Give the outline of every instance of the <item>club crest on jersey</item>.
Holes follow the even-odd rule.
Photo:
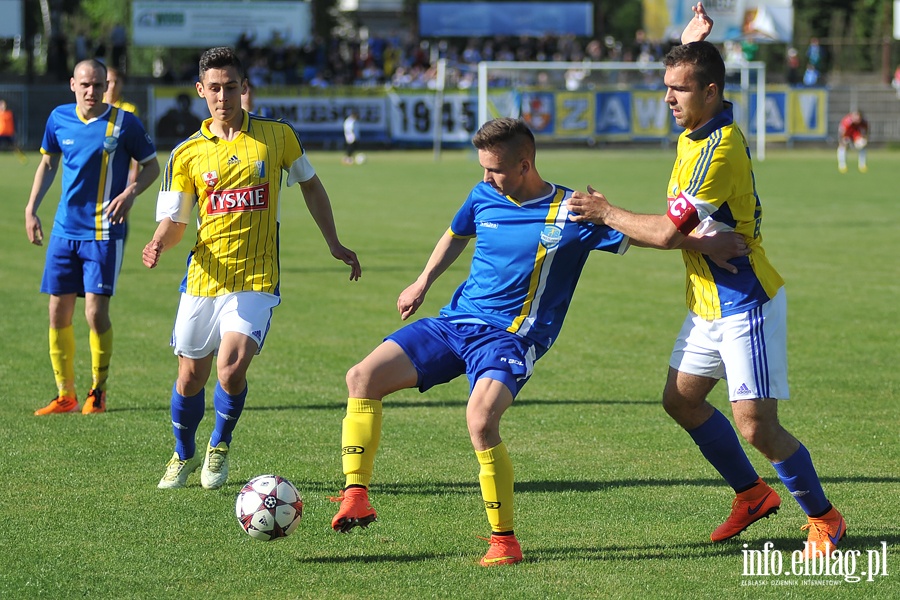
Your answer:
[[[203,180],[208,188],[214,188],[217,184],[219,180],[218,175],[216,171],[212,171],[208,172],[204,172],[202,175]]]
[[[541,233],[541,244],[548,249],[556,247],[560,243],[562,236],[562,230],[560,227],[553,225],[549,225],[545,227]]]
[[[266,177],[266,172],[265,161],[259,160],[260,161],[255,161],[256,175],[258,178],[263,179]]]
[[[111,153],[116,150],[118,143],[118,138],[114,136],[107,136],[104,140],[103,145],[104,149],[107,153]]]
[[[268,183],[256,186],[229,190],[216,190],[209,192],[207,214],[219,214],[265,210],[269,208],[269,196]]]

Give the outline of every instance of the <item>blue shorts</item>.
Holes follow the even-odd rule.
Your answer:
[[[71,240],[50,234],[40,292],[53,295],[75,294],[82,296],[86,293],[113,296],[123,256],[124,240]]]
[[[503,382],[515,397],[531,376],[537,357],[536,348],[527,339],[490,325],[466,323],[455,323],[443,318],[422,318],[384,338],[398,344],[411,360],[419,375],[417,386],[421,393],[465,373],[469,381],[471,391],[478,379],[487,377]]]

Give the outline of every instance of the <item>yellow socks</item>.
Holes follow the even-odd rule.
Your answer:
[[[56,383],[60,396],[76,397],[74,370],[75,339],[73,325],[59,329],[49,328],[49,353]]]
[[[113,338],[112,327],[105,332],[98,334],[91,330],[90,335],[91,362],[92,368],[92,389],[99,390],[105,390],[109,367],[112,354]]]
[[[480,467],[479,479],[485,507],[492,532],[505,532],[513,530],[513,494],[514,480],[512,463],[504,443],[502,442],[495,447],[482,451],[475,451]]]
[[[346,485],[359,485],[368,487],[372,476],[375,456],[381,438],[382,412],[382,402],[378,400],[348,398],[347,413],[342,422],[342,461],[343,471],[346,476]]]

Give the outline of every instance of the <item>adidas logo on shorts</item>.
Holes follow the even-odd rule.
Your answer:
[[[747,385],[742,383],[740,387],[736,390],[735,394],[738,395],[746,395],[751,393],[751,391],[747,386]]]

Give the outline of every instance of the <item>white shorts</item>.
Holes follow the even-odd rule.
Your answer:
[[[270,325],[273,310],[280,302],[280,297],[266,293],[245,291],[210,297],[198,297],[182,293],[177,313],[171,341],[175,354],[193,359],[203,358],[217,351],[225,332],[237,332],[253,339],[257,344],[257,355],[261,350]]]
[[[785,291],[782,287],[773,298],[763,305],[747,312],[722,318],[711,322],[700,318],[693,312],[689,313],[677,338],[669,363],[672,368],[685,373],[727,381],[730,401],[764,398],[789,399],[787,375],[787,335],[786,316],[787,308]]]

